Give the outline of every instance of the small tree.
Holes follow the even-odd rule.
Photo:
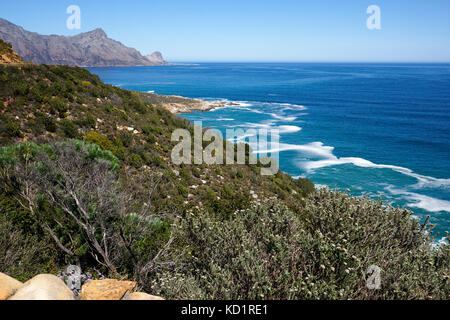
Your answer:
[[[97,262],[110,270],[112,274],[118,276],[118,267],[127,264],[126,258],[130,257],[135,278],[140,278],[155,266],[171,242],[148,261],[143,261],[137,256],[135,243],[149,235],[152,230],[149,226],[153,218],[148,209],[142,209],[135,213],[128,212],[134,208],[139,209],[132,197],[121,191],[117,175],[119,161],[111,152],[100,149],[97,145],[75,140],[64,142],[57,142],[49,145],[39,146],[33,143],[25,143],[0,149],[0,173],[4,182],[2,186],[18,190],[16,198],[19,203],[32,214],[41,228],[48,233],[62,251],[69,256],[76,258],[79,245],[78,239],[80,235],[88,246],[87,251]],[[40,209],[44,201],[61,211],[60,215],[43,214]],[[63,236],[69,240],[63,241],[57,234],[57,228],[64,228]]]

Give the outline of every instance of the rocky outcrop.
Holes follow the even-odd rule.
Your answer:
[[[23,285],[23,283],[5,274],[1,273],[0,274],[0,300],[5,300],[9,297],[16,293],[16,291],[20,289]]]
[[[86,300],[121,300],[125,295],[133,290],[136,285],[136,282],[128,281],[120,281],[113,279],[109,279],[105,280],[95,280],[87,283],[83,285],[82,290],[80,295],[81,299]]]
[[[224,107],[231,104],[221,101],[207,101],[199,99],[188,98],[180,96],[174,95],[162,95],[151,93],[139,93],[144,102],[155,104],[167,109],[172,113],[188,113],[194,111],[209,111],[213,109],[220,108]]]
[[[162,105],[172,113],[189,113],[193,111],[209,111],[217,108],[221,108],[225,106],[225,104],[220,102],[210,102],[201,100],[193,99],[193,102],[188,104],[184,103],[169,103]]]
[[[23,285],[15,294],[8,298],[8,300],[75,300],[73,293],[66,285],[62,280],[57,277],[53,275],[47,274],[42,274],[35,277],[23,284]]]
[[[167,64],[160,53],[155,53],[150,55],[151,59],[144,57],[140,52],[135,49],[127,47],[119,42],[109,38],[103,30],[99,29],[69,37],[56,35],[43,35],[25,30],[21,27],[14,24],[4,19],[0,19],[0,38],[7,42],[11,43],[13,50],[23,57],[25,61],[41,64],[63,64],[75,66],[136,66],[163,65]]]
[[[144,57],[151,63],[155,65],[168,65],[168,64],[164,59],[162,55],[159,51],[157,51],[153,53]]]
[[[76,296],[66,285],[62,279],[50,274],[42,274],[38,275],[24,283],[21,282],[5,274],[0,273],[0,300],[164,300],[163,298],[142,292],[132,292],[136,286],[136,282],[130,281],[121,281],[113,279],[95,280],[86,283],[82,286],[80,295]]]

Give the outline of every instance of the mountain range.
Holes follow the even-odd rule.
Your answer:
[[[144,66],[167,65],[167,63],[160,52],[155,52],[147,56],[143,56],[138,50],[126,46],[119,42],[108,37],[106,33],[100,28],[73,36],[47,35],[43,35],[29,31],[6,20],[0,18],[0,39],[4,40],[12,45],[13,50],[23,57],[25,61],[41,64],[61,64],[73,66],[105,67],[106,66]]]

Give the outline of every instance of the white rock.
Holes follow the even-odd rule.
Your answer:
[[[1,273],[0,274],[0,300],[4,300],[11,296],[19,289],[23,286],[23,283],[5,274]]]
[[[53,275],[47,274],[38,275],[24,283],[24,285],[12,296],[7,300],[75,300],[74,296],[72,292],[61,279]]]

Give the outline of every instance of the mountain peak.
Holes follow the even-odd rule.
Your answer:
[[[100,28],[97,28],[89,32],[87,32],[87,34],[92,35],[99,38],[107,38],[107,35],[104,30]]]

